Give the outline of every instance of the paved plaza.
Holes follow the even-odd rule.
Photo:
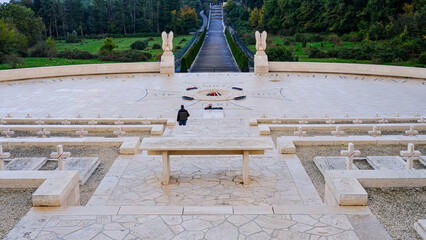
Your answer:
[[[249,174],[250,184],[242,184],[242,155],[179,155],[170,157],[170,184],[162,185],[162,157],[149,155],[144,151],[131,155],[120,155],[114,162],[85,206],[52,208],[32,208],[9,233],[5,239],[305,239],[309,240],[354,239],[392,239],[367,206],[345,207],[328,205],[319,195],[309,175],[296,154],[282,154],[277,146],[261,155],[250,156]],[[158,138],[174,137],[196,139],[201,137],[214,139],[218,137],[259,137],[273,140],[270,135],[261,136],[260,126],[253,126],[251,119],[274,119],[283,117],[298,119],[320,118],[326,114],[335,118],[354,117],[375,118],[375,115],[393,117],[397,111],[400,117],[412,117],[426,114],[426,80],[347,75],[294,73],[258,75],[251,73],[191,73],[170,75],[148,74],[81,76],[8,82],[0,82],[0,94],[2,98],[0,114],[3,119],[24,118],[29,113],[33,119],[44,118],[49,114],[55,118],[67,118],[75,120],[77,116],[96,119],[99,113],[104,118],[135,118],[140,115],[145,119],[170,119],[161,136],[150,136]],[[189,91],[239,92],[244,98],[240,100],[228,99],[217,101],[212,98],[184,100]],[[191,115],[186,127],[174,125],[177,111],[183,103]],[[211,115],[203,109],[209,105],[224,108]],[[424,139],[424,130],[420,130],[420,135],[412,139]],[[6,118],[9,113],[14,118]]]

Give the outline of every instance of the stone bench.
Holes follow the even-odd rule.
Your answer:
[[[27,137],[23,138],[17,137],[19,138],[0,138],[0,144],[4,147],[20,146],[27,147],[41,147],[39,146],[48,147],[56,147],[57,145],[70,146],[96,146],[100,147],[115,146],[120,146],[120,154],[130,155],[138,153],[138,149],[140,142],[140,137],[129,137],[113,138],[91,137],[76,138],[56,137],[45,138]]]
[[[77,171],[0,171],[0,188],[38,188],[32,195],[32,202],[34,207],[48,207],[71,206],[80,206],[79,176]]]
[[[249,170],[249,155],[260,154],[264,154],[264,151],[268,149],[273,149],[273,144],[269,138],[254,137],[238,138],[215,138],[183,137],[165,137],[161,138],[144,138],[139,148],[141,150],[147,150],[148,155],[163,155],[163,184],[168,184],[170,177],[170,155],[243,155],[243,180],[244,184],[248,184],[249,178],[248,172]]]
[[[417,123],[418,120],[421,120],[421,117],[389,117],[385,116],[375,117],[362,117],[358,118],[350,117],[349,118],[345,117],[335,117],[331,116],[326,118],[325,117],[319,118],[312,117],[312,118],[308,117],[303,119],[309,122],[318,122],[321,124],[325,124],[330,118],[338,124],[341,123],[348,123],[352,124],[357,119],[363,122],[368,122],[369,124],[374,123],[379,124],[383,117],[391,123],[406,123],[413,122]],[[299,124],[299,121],[303,118],[267,118],[251,119],[250,122],[251,126],[254,126],[258,124],[273,124],[274,121],[279,121],[283,124]]]
[[[0,117],[8,123],[6,124],[36,124],[35,122],[38,120],[42,120],[45,125],[60,125],[66,120],[70,122],[70,124],[87,125],[91,121],[97,122],[97,124],[101,125],[115,125],[115,122],[119,121],[123,122],[123,125],[137,125],[141,124],[145,125],[150,124],[158,124],[163,125],[168,123],[169,121],[174,122],[174,121],[164,118],[77,118],[73,117],[69,118],[48,118],[44,117],[20,118],[14,118]]]

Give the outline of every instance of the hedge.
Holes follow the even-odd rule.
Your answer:
[[[205,28],[199,39],[181,60],[181,72],[188,72],[188,68],[189,70],[191,66],[199,52],[206,36],[206,30]]]
[[[247,57],[241,50],[232,38],[227,28],[226,27],[225,33],[228,44],[230,47],[232,53],[239,67],[242,72],[247,72],[249,71],[248,64],[248,59]]]

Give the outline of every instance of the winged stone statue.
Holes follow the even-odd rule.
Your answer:
[[[256,31],[255,35],[256,41],[256,50],[259,51],[265,51],[267,46],[266,45],[267,34],[266,31],[264,31],[261,33],[258,32],[260,31]]]
[[[170,32],[168,35],[166,32],[162,32],[162,48],[164,52],[171,51],[172,51],[173,47],[173,32]]]

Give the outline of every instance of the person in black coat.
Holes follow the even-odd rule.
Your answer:
[[[184,105],[181,105],[181,109],[178,112],[177,117],[177,121],[178,121],[180,126],[186,126],[186,124],[187,120],[190,115],[186,109],[184,109]]]

